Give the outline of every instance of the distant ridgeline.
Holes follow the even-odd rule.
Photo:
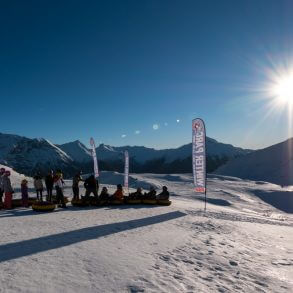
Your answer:
[[[0,134],[0,163],[14,168],[16,171],[30,176],[39,171],[45,174],[51,169],[62,169],[66,177],[70,177],[75,174],[77,170],[81,170],[85,173],[93,172],[93,164],[90,150],[79,141],[72,142],[61,145],[56,145],[45,139],[31,139],[15,135],[5,134]],[[135,146],[113,147],[102,144],[96,148],[97,155],[99,162],[99,167],[101,170],[123,172],[124,168],[124,160],[123,151],[128,150],[130,157],[130,172],[135,173],[192,173],[191,143],[178,148],[157,150],[140,146]],[[212,172],[227,162],[237,157],[242,157],[252,151],[234,147],[232,145],[220,143],[213,139],[207,138],[207,171]]]

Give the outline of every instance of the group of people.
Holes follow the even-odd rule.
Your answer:
[[[56,190],[56,201],[59,206],[63,208],[66,208],[63,191],[64,182],[63,177],[61,170],[57,170],[56,172],[50,171],[45,178],[45,184],[47,192],[46,200],[52,203],[52,197],[54,185]],[[5,168],[0,168],[0,202],[1,204],[4,196],[4,208],[8,209],[12,209],[12,198],[14,191],[12,187],[10,177],[11,173],[9,170],[5,170]],[[43,201],[43,190],[44,192],[43,178],[39,172],[33,177],[34,181],[34,185],[37,197],[37,200]],[[25,207],[29,206],[28,186],[28,182],[25,178],[21,182],[21,192],[22,206]]]
[[[109,193],[107,187],[103,187],[101,191],[100,195],[98,195],[99,188],[99,184],[97,179],[93,175],[89,176],[86,180],[83,180],[81,176],[81,171],[74,176],[73,181],[72,187],[73,195],[73,199],[78,200],[80,199],[79,194],[79,183],[84,181],[84,186],[86,190],[85,195],[82,199],[89,200],[91,193],[96,199],[105,200],[123,200],[124,196],[123,188],[121,184],[118,184],[115,192],[111,196]],[[145,193],[142,192],[142,188],[137,188],[136,192],[129,194],[128,199],[160,199],[165,200],[169,199],[169,193],[167,187],[163,185],[162,192],[157,195],[155,188],[151,185],[149,192]]]
[[[80,171],[73,177],[72,188],[74,200],[80,200],[80,192],[79,188],[80,182],[84,182],[85,196],[81,199],[89,200],[92,193],[95,199],[106,200],[117,200],[122,201],[124,198],[124,193],[122,185],[118,184],[115,192],[111,196],[109,193],[107,187],[103,187],[100,195],[98,194],[99,188],[99,183],[93,174],[84,180],[81,175]],[[63,192],[63,188],[65,184],[61,170],[57,170],[55,173],[51,171],[43,178],[39,172],[33,177],[34,181],[34,185],[38,201],[43,201],[43,196],[44,186],[43,181],[44,179],[47,193],[46,198],[47,201],[52,202],[53,190],[55,186],[56,193],[56,201],[59,206],[66,209],[66,205]],[[4,195],[4,208],[8,209],[12,208],[12,198],[14,191],[11,184],[10,178],[11,172],[2,168],[0,170],[0,203],[2,203],[2,199]],[[165,199],[163,200],[169,199],[169,193],[167,187],[163,186],[161,193],[157,195],[155,188],[151,186],[149,192],[143,193],[140,187],[134,193],[130,193],[128,197],[130,199]],[[21,182],[21,187],[22,207],[29,207],[28,185],[28,181],[24,178]]]

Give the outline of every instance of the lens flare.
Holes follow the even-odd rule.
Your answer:
[[[293,106],[293,73],[290,74],[290,75],[280,78],[272,88],[272,92],[274,96],[278,101],[278,102],[286,104],[290,106]]]

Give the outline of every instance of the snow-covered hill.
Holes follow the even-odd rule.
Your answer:
[[[29,209],[20,209],[8,211],[0,210],[1,232],[0,245],[1,287],[0,292],[118,292],[181,292],[271,292],[288,293],[293,286],[292,275],[293,210],[283,211],[284,206],[276,204],[292,196],[290,189],[267,183],[242,180],[237,178],[214,175],[208,177],[208,197],[207,212],[203,211],[203,197],[193,194],[192,174],[171,174],[167,175],[139,174],[132,174],[132,178],[147,185],[151,184],[157,186],[167,185],[171,193],[172,206],[168,207],[150,206],[116,206],[100,208],[77,208],[69,206],[66,210],[58,209],[52,213],[36,213]],[[109,187],[110,192],[114,192],[116,182],[123,179],[122,174],[108,172],[101,176],[101,185]],[[69,186],[65,191],[68,196],[72,195]]]
[[[216,174],[228,175],[229,176],[234,176],[245,179],[266,181],[282,185],[293,185],[293,140],[292,138],[283,142],[258,151],[253,152],[243,157],[238,158],[229,162],[215,171]]]

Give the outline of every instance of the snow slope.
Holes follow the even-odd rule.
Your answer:
[[[203,198],[193,194],[192,178],[191,174],[179,175],[171,175],[133,174],[132,180],[158,186],[167,185],[171,191],[173,204],[169,207],[145,206],[130,206],[95,208],[78,208],[70,207],[66,210],[58,209],[52,214],[41,214],[25,209],[6,211],[0,211],[1,230],[0,247],[0,292],[241,292],[289,292],[293,285],[292,271],[293,265],[293,220],[292,211],[285,212],[279,207],[275,207],[260,199],[259,195],[270,193],[286,194],[290,193],[290,189],[263,182],[245,181],[237,178],[213,175],[208,178],[208,201],[207,212],[203,211]],[[112,193],[115,187],[109,184],[122,179],[122,174],[108,173],[101,176],[101,185],[107,185]],[[66,194],[71,195],[70,182],[67,182]]]
[[[216,170],[215,173],[218,174],[239,177],[245,179],[266,181],[282,185],[293,185],[293,138],[292,138],[283,142],[264,149],[253,152],[245,156],[230,161]]]

